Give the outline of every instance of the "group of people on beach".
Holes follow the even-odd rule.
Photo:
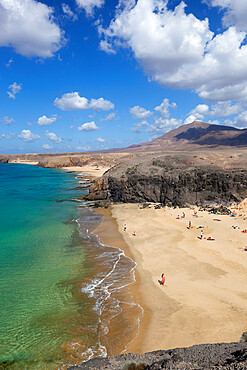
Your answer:
[[[128,225],[124,224],[123,229],[124,232],[126,232],[127,228],[127,226]],[[132,236],[136,236],[136,232],[137,231],[133,230]]]

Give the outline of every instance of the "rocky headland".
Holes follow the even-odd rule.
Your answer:
[[[178,152],[145,154],[130,158],[124,159],[106,172],[103,176],[92,184],[89,190],[89,194],[85,199],[92,200],[109,200],[115,202],[157,202],[164,205],[181,207],[195,204],[202,206],[210,204],[220,204],[229,205],[234,202],[238,203],[247,197],[247,151],[232,152],[226,151],[217,151],[213,152]]]

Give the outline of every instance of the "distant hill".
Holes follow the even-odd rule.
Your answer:
[[[216,150],[221,149],[231,150],[240,149],[247,150],[247,129],[238,129],[233,127],[206,123],[198,121],[181,126],[176,129],[172,130],[152,141],[129,146],[125,148],[114,148],[100,151],[79,153],[78,152],[66,153],[52,153],[30,154],[6,155],[0,155],[0,163],[13,162],[28,162],[32,161],[37,162],[40,166],[56,168],[66,167],[83,166],[88,164],[110,166],[117,163],[126,156],[140,155],[140,153],[187,151]]]
[[[172,130],[160,137],[150,142],[146,142],[136,145],[132,145],[124,150],[129,151],[136,151],[140,152],[145,151],[160,151],[173,150],[177,151],[182,150],[194,150],[210,148],[214,149],[238,147],[241,148],[247,147],[247,129],[238,129],[233,127],[206,123],[198,121],[194,121],[193,123],[183,125],[176,129]]]

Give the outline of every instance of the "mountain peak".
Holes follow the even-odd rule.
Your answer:
[[[218,149],[228,147],[247,147],[247,129],[239,129],[229,126],[213,124],[200,121],[194,121],[191,123],[182,125],[176,129],[172,130],[161,136],[151,142],[140,144],[134,147],[132,145],[132,150],[137,151],[160,151],[173,150],[177,151],[182,150],[194,150],[202,148],[204,149],[211,148]]]

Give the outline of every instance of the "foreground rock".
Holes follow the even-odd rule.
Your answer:
[[[78,366],[71,367],[70,369],[87,369],[91,370],[96,369],[110,369],[108,370],[119,369],[132,370],[137,369],[141,370],[152,369],[181,369],[185,370],[194,369],[202,370],[209,369],[247,369],[247,335],[244,333],[240,342],[232,343],[207,344],[197,345],[187,348],[179,348],[163,351],[162,350],[148,353],[142,355],[134,354],[126,354],[115,357],[110,357],[103,359],[94,359],[86,362]]]
[[[110,199],[115,202],[155,202],[170,206],[185,206],[194,204],[204,206],[208,204],[221,204],[228,205],[234,202],[238,203],[247,197],[247,173],[246,158],[239,157],[238,162],[231,157],[227,163],[220,158],[211,154],[204,156],[181,153],[183,154],[163,155],[143,155],[121,163],[115,166],[108,171],[97,181],[90,188],[90,193],[87,197],[88,200]]]

